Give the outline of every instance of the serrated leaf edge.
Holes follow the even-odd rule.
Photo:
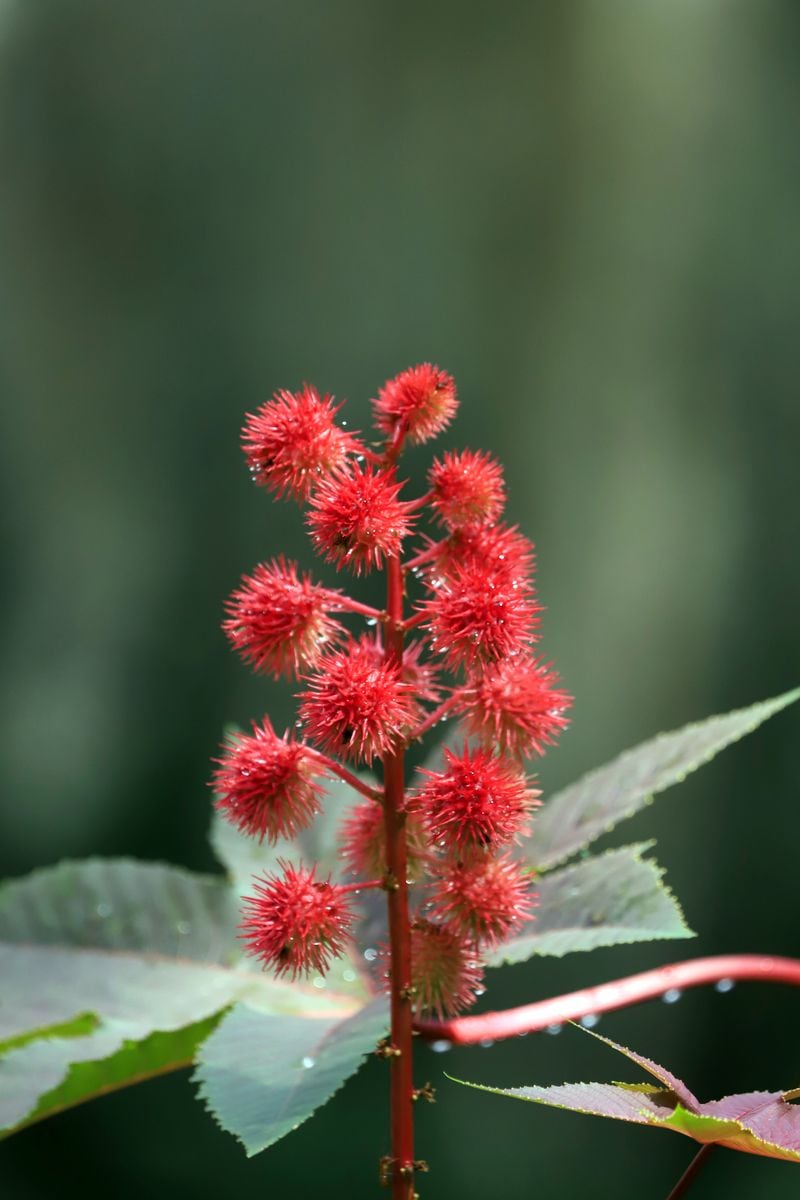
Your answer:
[[[711,761],[724,750],[742,740],[775,715],[800,699],[800,686],[772,698],[726,712],[713,714],[705,719],[691,722],[674,730],[663,731],[623,751],[604,764],[592,769],[550,797],[547,804],[555,803],[564,793],[581,784],[586,784],[616,764],[622,764],[646,745],[656,745],[679,734],[689,734],[712,721],[736,716],[758,707],[762,711],[737,733],[696,760],[679,775],[649,792],[643,794],[584,842],[556,858],[545,859],[543,863],[532,862],[533,868],[542,875],[562,865],[624,821],[652,803],[657,795],[682,782],[690,775]],[[535,831],[530,844],[535,848]]]

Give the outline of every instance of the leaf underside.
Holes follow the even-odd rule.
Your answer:
[[[193,875],[177,868],[119,860],[91,860],[84,863],[65,863],[3,886],[0,897],[0,1130],[13,1129],[35,1115],[45,1115],[42,1097],[50,1095],[54,1109],[87,1097],[90,1077],[98,1091],[119,1084],[119,1072],[127,1063],[138,1079],[151,1063],[153,1072],[186,1062],[186,1045],[196,1043],[200,1035],[185,1031],[208,1023],[237,1000],[245,1000],[262,1011],[275,1014],[342,1017],[360,1007],[351,997],[279,981],[242,958],[235,934],[238,915],[236,898],[222,880]],[[82,1069],[82,1083],[70,1082],[70,1065],[92,1063],[93,1073]],[[136,1062],[132,1046],[155,1037]],[[64,1086],[72,1101],[58,1090]]]
[[[552,797],[539,814],[529,848],[529,856],[538,870],[545,870],[561,863],[649,803],[653,796],[681,780],[711,759],[724,748],[757,728],[763,722],[800,698],[800,688],[780,696],[661,735],[625,752],[610,763],[593,771]]]
[[[615,849],[545,875],[539,883],[539,900],[535,920],[516,936],[493,951],[487,960],[490,967],[522,962],[535,955],[561,956],[571,952],[618,944],[670,938],[686,938],[694,936],[685,923],[680,907],[662,880],[663,871],[655,863],[641,857],[652,843],[643,843]]]
[[[300,1125],[341,1087],[387,1030],[389,1022],[387,999],[380,997],[349,1018],[309,1021],[295,1017],[269,1015],[241,1004],[234,1007],[200,1049],[194,1079],[199,1083],[199,1094],[220,1125],[241,1140],[249,1157],[263,1150]]]

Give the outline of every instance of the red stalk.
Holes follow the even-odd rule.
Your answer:
[[[456,695],[451,695],[445,699],[443,703],[430,713],[423,721],[409,736],[409,742],[419,739],[441,720],[445,717],[452,707],[456,699]]]
[[[363,782],[340,763],[321,752],[306,745],[304,749],[306,756],[323,765],[328,772],[337,776],[362,795],[379,803],[382,801],[382,795],[380,791],[371,787]]]
[[[723,980],[762,980],[800,986],[800,960],[764,955],[725,955],[680,962],[604,984],[503,1011],[443,1021],[429,1020],[415,1022],[415,1032],[427,1039],[446,1039],[457,1045],[475,1044],[485,1039],[495,1040],[544,1029],[550,1026],[617,1009],[659,997],[670,989],[684,989]]]
[[[349,596],[343,595],[338,595],[336,599],[335,610],[348,612],[361,615],[379,622],[383,622],[388,618],[385,612],[364,604]]]
[[[389,1057],[391,1104],[391,1175],[393,1200],[414,1200],[413,1083],[412,1038],[411,947],[407,884],[407,855],[404,807],[404,750],[400,747],[384,759],[384,808],[386,839],[387,872],[391,887],[387,890],[391,965],[391,1020],[390,1049],[395,1052]],[[396,557],[387,559],[387,609],[389,617],[385,638],[387,660],[403,662],[403,578],[400,560]]]

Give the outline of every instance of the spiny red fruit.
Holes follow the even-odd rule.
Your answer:
[[[572,702],[572,697],[560,688],[559,675],[532,657],[508,659],[485,667],[481,675],[470,681],[456,692],[455,711],[463,714],[467,731],[502,751],[522,757],[544,753],[545,749],[569,723],[566,713]]]
[[[258,670],[276,676],[297,674],[300,668],[316,666],[329,643],[338,640],[344,627],[329,615],[329,610],[338,606],[338,592],[313,584],[309,576],[299,574],[296,565],[281,558],[258,565],[251,576],[243,576],[240,588],[232,594],[226,605],[227,616],[222,628],[244,660]]]
[[[459,935],[450,928],[419,918],[411,927],[412,984],[415,989],[417,1009],[430,1011],[440,1017],[454,1015],[472,1005],[480,992],[483,976],[482,968],[475,957],[475,949],[468,939]]]
[[[254,895],[244,898],[244,919],[241,926],[241,935],[246,941],[248,951],[273,968],[278,976],[290,973],[292,980],[299,974],[315,971],[322,974],[328,969],[330,960],[342,954],[347,945],[349,931],[354,918],[348,903],[348,894],[328,880],[316,879],[316,866],[309,869],[278,860],[283,875],[273,874],[254,880]]]
[[[441,460],[435,459],[429,471],[428,478],[432,493],[431,502],[444,525],[452,530],[494,522],[503,510],[506,497],[502,467],[487,453],[465,450],[458,452],[446,452]]]
[[[505,940],[516,926],[531,918],[533,907],[530,873],[507,854],[497,858],[487,857],[471,863],[444,864],[433,883],[431,914],[457,933],[489,946],[493,946]]]
[[[304,746],[284,736],[278,737],[266,716],[260,728],[254,724],[252,735],[233,734],[223,748],[224,756],[216,761],[219,765],[211,784],[217,793],[216,806],[241,832],[273,843],[280,838],[291,837],[309,824],[320,810],[320,798],[324,791],[314,778],[323,772],[306,753]]]
[[[384,557],[399,557],[403,540],[410,531],[412,520],[409,504],[398,499],[402,484],[397,482],[393,472],[356,464],[350,472],[339,472],[322,481],[312,497],[310,511],[307,518],[314,544],[326,560],[336,563],[337,567],[351,566],[357,574],[381,566]]]
[[[335,424],[335,417],[341,405],[335,407],[329,395],[321,398],[315,388],[306,385],[296,393],[286,390],[279,391],[254,414],[248,414],[242,433],[243,448],[254,479],[280,497],[287,494],[301,501],[306,500],[321,478],[344,465],[348,454],[360,452],[363,448],[356,438]]]
[[[481,568],[497,576],[505,575],[509,579],[530,579],[533,573],[535,556],[533,544],[515,527],[498,524],[477,526],[456,530],[446,539],[438,544],[435,562],[439,574],[445,577],[454,569],[461,567]]]
[[[308,689],[301,694],[300,714],[310,737],[324,749],[348,758],[369,762],[393,750],[419,720],[420,706],[410,687],[402,678],[402,668],[394,661],[376,661],[372,639],[365,635],[359,642],[350,642],[340,651],[328,655],[321,661],[318,673],[310,679]]]
[[[381,878],[387,870],[384,814],[382,805],[373,801],[367,801],[351,808],[342,823],[339,838],[342,854],[349,872],[363,879]],[[428,856],[426,832],[417,813],[409,813],[406,818],[405,829],[407,852],[407,878],[414,881],[421,877]]]
[[[402,679],[409,687],[416,699],[436,703],[440,696],[440,689],[438,685],[438,672],[429,662],[420,660],[425,646],[419,642],[407,642],[403,648]],[[371,645],[375,663],[379,664],[384,661],[385,651],[380,635],[376,635],[370,642],[363,638],[364,645]]]
[[[373,403],[376,426],[390,438],[399,431],[407,433],[409,440],[415,443],[422,443],[441,432],[451,421],[458,407],[458,403],[455,383],[451,375],[431,363],[423,363],[405,370],[385,383]]]
[[[452,858],[463,859],[484,851],[492,852],[516,839],[523,831],[534,807],[539,793],[530,787],[524,773],[511,761],[493,756],[488,750],[465,747],[460,756],[445,748],[445,771],[420,770],[427,779],[415,798],[413,806],[421,811],[432,840]]]
[[[424,608],[428,615],[427,625],[432,636],[432,644],[443,653],[445,662],[450,669],[462,666],[468,669],[522,653],[535,638],[534,631],[539,622],[540,608],[533,599],[531,586],[524,580],[511,577],[505,572],[497,572],[482,564],[465,564],[452,567]]]

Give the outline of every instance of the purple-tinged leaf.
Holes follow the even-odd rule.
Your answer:
[[[705,1103],[699,1102],[682,1081],[654,1062],[600,1035],[591,1035],[624,1055],[657,1079],[663,1085],[615,1083],[573,1083],[546,1087],[534,1086],[502,1089],[471,1083],[465,1085],[484,1091],[581,1113],[673,1130],[704,1144],[712,1143],[747,1153],[800,1163],[800,1107],[789,1102],[800,1094],[800,1089],[784,1092],[748,1092]]]

